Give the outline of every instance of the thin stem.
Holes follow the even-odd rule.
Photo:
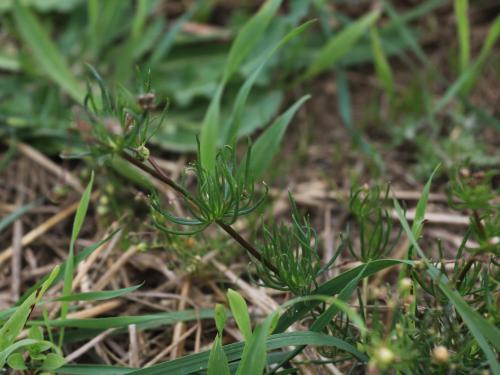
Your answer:
[[[456,288],[459,289],[467,274],[470,269],[476,260],[477,260],[475,256],[471,256],[467,261],[457,278]]]
[[[476,226],[478,230],[478,232],[480,239],[486,241],[488,240],[486,232],[483,224],[480,217],[478,210],[473,210],[473,215]]]
[[[166,184],[192,203],[196,204],[189,192],[166,175],[154,160],[151,157],[147,160],[152,164],[153,168],[134,158],[126,152],[121,151],[120,156],[135,166]],[[276,274],[278,274],[277,268],[266,260],[262,259],[261,254],[237,232],[229,225],[224,223],[223,221],[217,220],[216,224],[226,232],[256,259],[270,270]]]
[[[261,263],[263,263],[266,267],[272,271],[277,275],[279,274],[275,266],[270,263],[266,260],[262,258],[259,252],[237,232],[229,225],[221,221],[217,220],[216,223],[244,248],[254,257]]]

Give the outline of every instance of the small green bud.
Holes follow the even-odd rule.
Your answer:
[[[137,249],[141,252],[143,252],[147,250],[148,249],[148,245],[144,242],[140,242],[137,246]]]
[[[137,157],[140,161],[144,161],[143,162],[148,160],[150,156],[150,152],[148,148],[143,145],[142,145],[136,149]]]

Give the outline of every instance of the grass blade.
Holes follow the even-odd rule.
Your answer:
[[[404,260],[390,259],[384,259],[382,260],[375,260],[365,265],[361,265],[343,273],[319,286],[318,288],[311,292],[311,295],[334,295],[340,293],[353,279],[357,278],[361,270],[364,270],[359,277],[364,278],[372,275],[384,269],[395,265],[402,264],[412,265],[413,262]],[[295,322],[302,318],[312,309],[317,306],[320,302],[312,300],[314,301],[305,302],[297,304],[292,308],[287,310],[280,318],[275,332],[283,332]]]
[[[236,322],[238,327],[243,335],[244,338],[247,342],[252,336],[252,332],[249,313],[248,312],[248,308],[246,302],[240,294],[231,289],[228,289],[227,296],[233,317]]]
[[[139,325],[144,324],[154,325],[156,327],[160,325],[171,325],[179,322],[200,319],[210,319],[214,317],[214,311],[211,309],[204,309],[200,310],[188,310],[163,313],[134,316],[124,316],[97,318],[81,319],[63,319],[49,320],[48,322],[51,327],[94,329],[123,328],[133,324]],[[41,320],[30,321],[28,325],[43,325],[47,322]]]
[[[67,64],[64,58],[41,25],[37,19],[26,6],[17,0],[13,4],[13,12],[17,27],[25,43],[29,46],[38,65],[50,79],[56,83],[78,103],[82,103],[85,94]]]
[[[210,172],[214,171],[217,148],[221,139],[220,128],[219,124],[220,120],[220,113],[221,99],[225,85],[238,68],[262,37],[265,30],[281,4],[281,0],[268,0],[260,9],[240,30],[230,49],[224,72],[223,78],[210,104],[202,124],[200,138],[201,162],[204,168]]]
[[[118,297],[132,292],[140,288],[144,284],[142,283],[131,287],[123,288],[115,290],[107,291],[89,292],[73,294],[72,295],[55,298],[54,297],[53,301],[67,302],[74,301],[95,301],[106,300]]]
[[[454,4],[455,16],[458,30],[459,48],[459,72],[462,73],[469,66],[470,54],[470,34],[469,30],[468,9],[468,0],[455,0]]]
[[[230,371],[228,361],[221,344],[221,339],[219,335],[217,335],[212,347],[209,357],[208,362],[207,375],[229,375]]]
[[[224,88],[224,84],[220,84],[210,104],[202,124],[200,139],[200,154],[202,166],[208,171],[211,172],[215,169],[215,164],[218,144],[219,142],[219,131],[220,113],[221,99]]]
[[[377,29],[374,26],[371,30],[371,42],[375,65],[377,75],[380,82],[386,93],[391,100],[394,96],[394,81],[392,71],[390,66],[388,62],[384,51],[382,45]]]
[[[261,134],[252,147],[252,157],[250,161],[250,174],[255,178],[259,178],[265,171],[278,151],[280,145],[285,132],[290,122],[294,115],[302,105],[306,101],[311,97],[309,95],[305,95],[297,101],[284,113],[276,119],[274,123],[270,126]]]
[[[249,94],[255,82],[263,68],[274,54],[282,47],[290,41],[305,31],[314,21],[309,21],[292,30],[284,37],[265,55],[260,64],[247,79],[240,89],[236,98],[229,121],[230,127],[225,138],[225,143],[234,144],[236,140],[240,126],[241,120]]]
[[[331,306],[322,313],[313,323],[310,328],[310,331],[317,332],[321,332],[331,321],[340,310],[339,305],[337,304],[331,304]],[[337,300],[344,302],[348,301],[354,291],[367,267],[369,263],[368,263],[359,271],[358,275],[347,284],[338,295]],[[305,346],[300,346],[288,354],[279,365],[274,368],[277,369],[287,363],[296,356],[301,353]]]
[[[495,20],[489,30],[488,34],[484,43],[482,47],[478,57],[472,66],[471,76],[466,83],[463,92],[465,94],[470,92],[473,88],[476,83],[481,70],[487,58],[490,54],[493,47],[497,41],[500,36],[500,16],[496,16]]]
[[[13,222],[39,204],[37,201],[35,201],[18,208],[14,211],[0,220],[0,232],[1,232]]]
[[[421,197],[418,202],[416,207],[415,216],[411,229],[414,236],[417,240],[420,238],[422,232],[425,219],[425,214],[426,210],[431,187],[432,181],[439,168],[439,164],[432,173],[423,189]],[[411,259],[411,254],[409,254],[407,259]]]
[[[98,248],[111,239],[118,231],[117,229],[107,237],[100,241],[87,247],[81,251],[75,256],[74,260],[75,266],[84,260]],[[17,303],[17,305],[21,304],[33,291],[41,286],[49,276],[49,274],[40,280],[34,285],[26,291]],[[58,282],[63,279],[64,273],[65,268],[66,270],[67,261],[60,264],[60,269],[54,279],[52,283]]]
[[[265,31],[275,14],[281,4],[282,0],[268,0],[263,4],[259,10],[241,29],[235,39],[230,49],[224,72],[223,83],[227,82],[236,71],[244,60],[260,40],[264,34]]]
[[[198,2],[189,8],[183,15],[178,18],[170,28],[153,52],[151,56],[148,61],[148,65],[152,67],[159,63],[163,59],[167,56],[174,44],[176,37],[181,30],[183,25],[192,18],[196,11],[200,3]]]
[[[71,294],[74,275],[75,260],[74,257],[74,246],[84,220],[86,215],[91,195],[94,176],[92,172],[91,178],[83,194],[76,212],[72,229],[72,232],[68,257],[65,268],[63,288],[63,296],[68,296]],[[61,319],[65,319],[69,308],[69,302],[62,302],[61,309]],[[62,343],[64,333],[62,330],[60,338]]]
[[[266,340],[269,334],[274,321],[278,317],[277,312],[274,312],[265,319],[264,322],[258,325],[249,341],[245,345],[240,364],[236,372],[236,375],[242,375],[261,374],[265,368],[266,362]]]
[[[352,118],[350,96],[350,92],[346,75],[344,69],[337,69],[336,74],[336,80],[338,92],[338,105],[341,117],[344,124],[351,134],[354,144],[363,152],[374,161],[376,165],[380,170],[384,170],[384,164],[381,157],[373,147],[366,140],[361,133],[354,125]]]
[[[422,65],[427,66],[431,65],[430,61],[414,37],[406,24],[404,18],[399,15],[394,8],[390,1],[382,0],[384,8],[392,22],[406,42],[410,47],[421,63]]]
[[[380,15],[380,11],[374,11],[369,13],[345,28],[327,42],[327,44],[321,50],[318,55],[314,60],[302,79],[309,79],[325,70],[334,66],[341,58],[345,56],[356,42],[365,34],[369,27],[373,25]]]

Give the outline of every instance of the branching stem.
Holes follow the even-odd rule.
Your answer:
[[[189,192],[166,175],[151,156],[148,160],[152,166],[151,167],[136,159],[124,151],[121,151],[120,156],[129,162],[145,172],[156,178],[167,185],[192,203],[197,204],[193,200]],[[263,260],[260,253],[231,226],[217,219],[216,224],[227,233],[258,261],[266,266],[270,270],[276,274],[278,274],[277,268],[264,259]]]

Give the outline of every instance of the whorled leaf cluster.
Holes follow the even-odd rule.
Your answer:
[[[298,296],[308,294],[316,284],[316,279],[320,274],[321,263],[318,251],[318,237],[316,231],[312,228],[308,218],[300,214],[293,197],[289,193],[289,198],[292,209],[292,219],[290,225],[282,224],[262,225],[262,240],[259,248],[263,259],[277,268],[277,273],[271,272],[256,261],[258,275],[265,285],[280,290],[287,290]]]
[[[194,190],[190,191],[188,182],[184,182],[182,186],[186,208],[190,216],[185,218],[178,217],[163,208],[158,195],[154,195],[151,200],[151,205],[157,215],[152,215],[157,219],[154,224],[164,232],[179,234],[192,234],[202,231],[211,224],[215,222],[226,225],[231,225],[241,216],[251,213],[263,202],[267,194],[267,185],[264,192],[260,193],[255,190],[254,180],[249,173],[249,165],[251,154],[250,146],[245,159],[239,166],[234,148],[226,145],[217,153],[215,169],[211,172],[203,168],[200,159],[196,161],[186,170],[187,174],[193,174],[196,181]],[[192,227],[190,230],[177,230],[166,226],[158,219],[158,215],[180,226]]]

